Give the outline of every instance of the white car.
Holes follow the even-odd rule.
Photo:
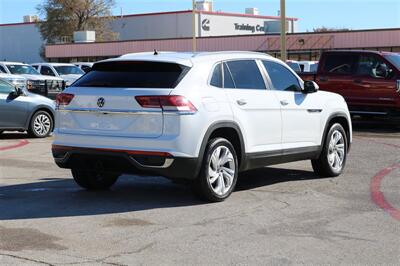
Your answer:
[[[38,72],[31,66],[27,64],[16,62],[11,62],[5,61],[0,63],[0,71],[8,74],[15,75],[18,77],[22,77],[26,78],[26,88],[31,92],[43,95],[47,97],[54,98],[56,94],[57,94],[63,90],[65,86],[63,79],[57,77],[47,76],[42,75]]]
[[[94,63],[86,62],[74,62],[76,63],[72,63],[81,69],[86,73],[90,71]]]
[[[104,189],[113,185],[122,173],[149,175],[159,175],[176,180],[185,179],[191,181],[201,197],[210,201],[221,201],[227,198],[234,189],[239,172],[268,165],[301,160],[311,160],[315,172],[322,176],[337,176],[343,172],[352,137],[351,118],[343,96],[318,90],[318,86],[312,81],[304,82],[284,63],[265,54],[245,52],[185,53],[159,53],[157,54],[132,54],[95,63],[91,71],[57,97],[57,117],[54,142],[52,148],[53,156],[59,167],[72,169],[74,180],[85,189]]]
[[[10,83],[19,88],[26,88],[27,83],[27,79],[22,76],[17,75],[13,75],[5,73],[4,73],[0,71],[0,79],[4,80]]]
[[[73,64],[61,63],[36,63],[31,65],[39,72],[43,75],[58,77],[64,80],[66,84],[67,88],[69,86],[83,75],[85,72],[78,67]]]
[[[318,66],[319,61],[298,61],[299,66],[300,64],[301,72],[317,72]]]

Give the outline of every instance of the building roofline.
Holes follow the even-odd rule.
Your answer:
[[[50,46],[73,45],[86,45],[104,43],[116,43],[135,42],[158,41],[164,41],[179,40],[192,39],[192,37],[183,37],[181,38],[172,38],[150,39],[144,39],[126,40],[104,41],[95,42],[87,43],[66,43],[50,44],[46,44],[46,46]],[[367,32],[380,31],[396,31],[400,30],[400,28],[382,28],[380,29],[354,30],[344,31],[340,31],[318,32],[305,32],[287,33],[287,36],[293,36],[300,35],[298,36],[307,35],[330,34],[341,33]],[[213,36],[208,36],[198,37],[195,39],[203,39],[230,38],[235,37],[239,38],[243,37],[266,36],[266,37],[271,36],[279,36],[281,33],[268,33],[266,34],[261,34],[253,35],[255,34],[237,35]]]
[[[201,14],[217,15],[224,16],[248,17],[251,18],[272,19],[280,19],[280,17],[278,16],[272,16],[256,15],[237,13],[224,12],[208,11],[202,11],[196,10],[196,13]],[[117,18],[146,16],[163,15],[178,14],[191,13],[194,11],[190,10],[183,10],[179,11],[171,11],[163,12],[147,13],[131,14],[119,16],[114,16]],[[290,20],[297,21],[298,19],[299,18],[288,17],[285,19]]]
[[[18,22],[16,23],[12,23],[0,24],[0,27],[7,26],[14,26],[25,25],[36,24],[39,22]]]
[[[208,11],[196,11],[196,13],[201,14],[215,15],[224,16],[248,17],[250,18],[271,19],[280,19],[280,17],[278,16],[270,16],[256,15],[237,13],[222,12]],[[112,17],[117,18],[136,17],[147,16],[168,15],[179,14],[192,13],[192,10],[181,10],[179,11],[175,11],[157,12],[149,13],[129,14],[120,16],[116,15]],[[2,26],[14,26],[23,25],[36,24],[40,22],[41,21],[37,22],[22,22],[10,23],[0,24],[0,28]],[[286,20],[297,21],[298,19],[299,18],[288,17],[287,16]]]

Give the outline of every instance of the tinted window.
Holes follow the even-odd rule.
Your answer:
[[[228,67],[226,64],[226,63],[223,64],[224,76],[224,88],[236,88],[236,87],[233,80],[232,76]]]
[[[0,93],[3,94],[9,94],[15,90],[13,86],[9,84],[8,83],[1,80],[0,81]]]
[[[282,65],[278,63],[269,61],[263,61],[263,63],[268,73],[271,80],[273,86],[275,90],[284,91],[300,91],[301,89],[299,82],[299,81],[295,75],[288,69]]]
[[[4,67],[2,66],[0,66],[0,73],[7,73]]]
[[[98,63],[93,66],[92,70],[85,75],[74,84],[75,87],[100,87],[145,88],[175,88],[186,74],[190,68],[177,64],[172,63],[156,62],[132,61],[116,61],[114,62],[108,62]]]
[[[317,72],[318,67],[318,63],[314,64],[311,64],[310,67],[310,72]]]
[[[212,77],[210,83],[213,86],[221,88],[223,87],[222,80],[222,64],[218,64],[214,69]]]
[[[51,69],[50,68],[50,67],[45,66],[41,66],[40,72],[42,75],[55,76],[55,75]]]
[[[8,65],[7,63],[7,66],[9,70],[12,74],[28,74],[39,75],[39,73],[32,67],[28,65]]]
[[[388,69],[388,67],[384,61],[376,56],[372,55],[361,55],[358,62],[357,72],[357,75],[365,76],[369,76],[375,78],[383,78],[387,76],[389,74]],[[382,68],[386,68],[387,70],[387,71],[386,75],[382,73]]]
[[[74,74],[83,75],[84,73],[85,72],[78,67],[76,66],[54,66],[55,69],[59,75],[65,75]]]
[[[259,69],[255,61],[253,60],[242,60],[238,61],[230,61],[225,64],[227,64],[233,79],[234,83],[238,89],[266,89],[265,84]]]
[[[82,65],[81,68],[85,73],[89,72],[91,69],[91,67],[90,66]]]
[[[357,57],[356,55],[348,54],[327,54],[325,58],[325,63],[323,68],[323,72],[327,73],[346,74],[352,74],[354,71],[355,66],[357,61]]]

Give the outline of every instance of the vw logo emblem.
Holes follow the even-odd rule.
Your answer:
[[[97,103],[98,107],[102,108],[105,104],[105,99],[102,97],[100,97],[97,101]]]

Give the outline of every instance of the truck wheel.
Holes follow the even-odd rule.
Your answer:
[[[208,142],[201,168],[200,174],[194,184],[195,192],[204,200],[212,202],[219,202],[224,200],[230,196],[236,185],[238,174],[238,161],[236,153],[231,143],[227,140],[223,138],[215,138]]]
[[[44,111],[38,111],[32,117],[28,131],[29,135],[36,138],[44,138],[48,136],[52,131],[54,126],[52,117],[51,116],[48,112]]]
[[[119,173],[115,173],[105,172],[102,173],[94,171],[78,169],[71,169],[72,174],[75,181],[79,186],[88,190],[104,190],[109,188],[113,185],[114,185],[120,175]]]
[[[338,176],[342,173],[346,163],[347,157],[347,150],[348,144],[346,134],[344,128],[338,123],[334,123],[330,128],[323,145],[323,149],[321,153],[319,158],[311,161],[314,172],[318,175],[322,177],[334,177]]]

